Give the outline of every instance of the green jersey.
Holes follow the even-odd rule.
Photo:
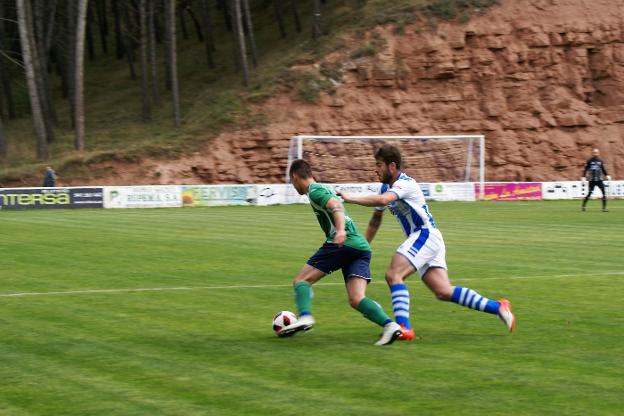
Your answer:
[[[326,242],[332,243],[336,232],[333,215],[332,211],[324,206],[332,197],[337,198],[336,194],[327,186],[314,182],[309,185],[308,192],[308,198],[319,223],[326,236]],[[357,228],[353,221],[345,210],[344,214],[345,218],[345,230],[347,236],[344,245],[363,251],[371,251],[370,247],[367,241]]]

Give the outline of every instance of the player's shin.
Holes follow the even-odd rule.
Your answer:
[[[456,286],[451,297],[451,301],[457,304],[476,310],[492,314],[498,314],[499,310],[499,303],[491,300],[480,295],[472,289]]]
[[[378,303],[371,299],[366,297],[364,297],[357,306],[357,310],[363,314],[365,318],[366,318],[382,327],[392,321],[389,317]]]
[[[300,316],[310,315],[311,313],[312,289],[311,284],[305,281],[299,281],[294,286],[295,298],[295,302]]]
[[[410,305],[410,296],[407,287],[403,282],[398,284],[394,284],[390,286],[394,314],[396,322],[403,327],[407,329],[411,329],[411,325],[409,317]]]

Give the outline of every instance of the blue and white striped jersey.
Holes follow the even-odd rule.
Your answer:
[[[406,236],[424,229],[436,228],[435,222],[428,209],[423,192],[417,182],[406,174],[401,172],[398,178],[391,187],[387,184],[382,184],[379,193],[382,194],[388,191],[395,193],[399,198],[386,206],[374,208],[380,211],[389,208],[391,212],[396,218],[403,230]]]

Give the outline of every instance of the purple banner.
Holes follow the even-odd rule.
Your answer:
[[[541,183],[534,182],[528,183],[484,183],[484,199],[490,201],[499,200],[503,201],[508,200],[542,200],[542,188]],[[480,184],[476,183],[475,186],[475,193],[478,197],[480,194]]]

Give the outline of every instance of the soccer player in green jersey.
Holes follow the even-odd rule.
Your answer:
[[[307,194],[314,213],[326,237],[324,244],[307,262],[293,280],[296,304],[299,314],[298,322],[284,327],[278,334],[282,337],[289,336],[299,331],[309,330],[316,323],[311,313],[312,285],[334,271],[341,269],[344,279],[350,305],[370,320],[383,328],[382,335],[375,345],[387,345],[395,341],[401,334],[401,327],[389,318],[379,304],[365,295],[367,286],[371,279],[370,267],[371,253],[370,246],[345,211],[342,204],[331,189],[316,182],[313,177],[311,167],[306,161],[299,159],[291,164],[289,174],[294,187],[300,195]]]

